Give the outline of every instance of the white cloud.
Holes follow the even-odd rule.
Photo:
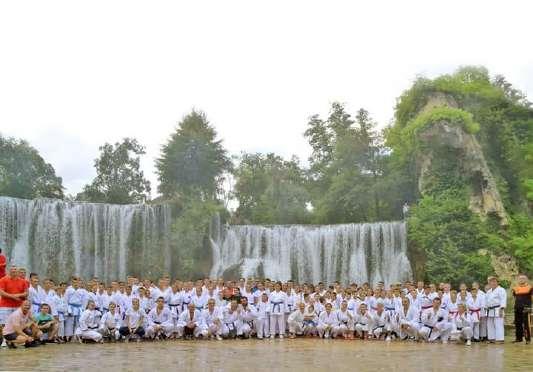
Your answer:
[[[326,114],[329,104],[335,100],[346,102],[353,111],[360,107],[366,107],[382,125],[391,119],[396,98],[420,72],[430,76],[453,71],[458,65],[483,64],[493,73],[503,73],[510,81],[533,97],[533,51],[530,47],[532,5],[522,1],[413,1],[407,2],[385,1],[362,2],[346,1],[198,1],[194,2],[150,1],[7,1],[0,3],[0,130],[4,134],[26,138],[55,166],[71,193],[75,193],[94,176],[93,163],[99,145],[126,137],[136,137],[149,149],[143,167],[155,186],[154,159],[178,121],[193,107],[204,110],[231,152],[250,151],[274,151],[286,156],[295,153],[304,160],[310,152],[303,135],[308,116],[315,113]]]

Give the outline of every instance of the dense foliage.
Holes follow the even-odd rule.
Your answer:
[[[45,162],[36,149],[29,145],[26,141],[3,137],[0,133],[0,195],[30,199],[42,197],[53,198],[63,198],[63,189],[61,177],[56,176],[55,170],[51,164]]]
[[[166,199],[172,199],[178,197],[184,198],[200,196],[204,200],[215,199],[220,189],[224,173],[231,169],[231,162],[227,155],[227,151],[223,147],[221,141],[216,139],[216,131],[209,123],[204,113],[194,110],[189,114],[185,116],[169,140],[162,148],[160,157],[156,162],[157,173],[160,182],[158,190]]]
[[[279,224],[298,223],[309,223],[309,213],[307,206],[310,200],[309,193],[306,188],[306,176],[299,164],[299,160],[295,157],[288,161],[272,153],[266,155],[260,154],[251,154],[243,153],[240,159],[239,165],[235,170],[236,183],[233,195],[239,200],[239,205],[235,213],[234,222],[241,223]]]
[[[425,276],[430,280],[447,280],[458,281],[474,279],[483,280],[490,271],[489,256],[507,253],[517,257],[520,269],[533,273],[533,241],[531,211],[532,158],[528,157],[533,139],[533,111],[524,96],[501,77],[491,79],[485,68],[467,67],[432,80],[420,77],[410,89],[403,93],[396,108],[396,122],[387,132],[387,143],[392,149],[391,157],[396,164],[401,164],[411,177],[418,178],[415,164],[420,155],[416,146],[417,130],[441,120],[463,126],[466,132],[475,134],[482,147],[483,153],[495,178],[507,212],[511,216],[509,227],[500,226],[493,218],[480,219],[468,209],[468,196],[472,191],[467,176],[460,170],[461,158],[457,151],[438,144],[435,153],[427,190],[411,213],[409,220],[409,237],[411,248],[427,257]],[[420,113],[429,98],[440,94],[450,99],[457,108],[435,108],[427,112]]]
[[[145,148],[134,139],[126,138],[121,142],[113,145],[107,143],[100,147],[100,156],[95,161],[95,166],[97,174],[92,183],[85,186],[82,193],[78,194],[76,200],[96,202],[122,204],[141,203],[149,199],[150,193],[150,182],[144,177],[144,173],[140,169],[140,155],[145,155]]]

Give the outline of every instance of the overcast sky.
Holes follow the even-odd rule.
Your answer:
[[[315,113],[326,115],[331,101],[344,101],[352,112],[364,106],[382,126],[391,120],[396,99],[412,82],[418,73],[428,76],[451,72],[459,65],[485,65],[492,74],[503,74],[517,87],[533,98],[533,3],[526,1],[290,1],[117,1],[15,1],[1,0],[0,5],[0,133],[27,139],[56,170],[63,179],[68,193],[76,193],[95,176],[93,165],[100,144],[134,136],[148,149],[142,166],[155,189],[154,159],[179,120],[194,107],[205,111],[230,152],[275,152],[287,157],[293,153],[306,160],[310,150],[303,137],[308,117]]]

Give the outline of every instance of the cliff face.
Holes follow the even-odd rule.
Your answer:
[[[471,192],[470,199],[470,210],[484,218],[490,215],[498,218],[500,225],[504,226],[508,225],[508,217],[504,207],[493,176],[488,166],[481,147],[475,136],[466,132],[461,126],[454,125],[444,119],[429,126],[418,133],[418,139],[423,145],[417,160],[419,172],[418,185],[420,193],[423,194],[430,179],[429,174],[436,156],[435,151],[439,146],[448,148],[456,153],[460,171],[469,178]],[[423,112],[439,106],[458,107],[453,99],[439,94],[430,99],[422,111]]]

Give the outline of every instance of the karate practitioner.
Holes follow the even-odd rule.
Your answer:
[[[96,303],[92,300],[88,300],[87,307],[81,314],[79,318],[79,324],[76,330],[76,336],[78,336],[80,343],[84,340],[90,340],[99,343],[103,343],[103,339],[102,334],[98,332],[99,326],[99,321],[101,314],[96,308]]]
[[[506,291],[498,284],[498,280],[495,276],[488,279],[490,287],[486,294],[486,303],[487,325],[487,334],[489,343],[504,343],[504,316],[507,298]]]
[[[177,325],[177,334],[179,338],[183,337],[187,339],[193,338],[198,338],[202,336],[206,337],[208,333],[207,329],[204,324],[202,314],[197,308],[192,301],[188,306],[186,311],[180,314]]]
[[[147,318],[148,322],[148,326],[146,330],[146,337],[157,340],[164,338],[168,338],[172,336],[175,331],[175,328],[171,313],[169,309],[165,304],[163,296],[156,299],[156,306],[149,313]]]
[[[453,325],[448,320],[448,315],[447,311],[441,308],[441,301],[439,297],[433,298],[433,307],[425,311],[422,315],[422,326],[419,331],[419,338],[428,342],[433,342],[439,338],[441,339],[443,344],[447,343]]]

